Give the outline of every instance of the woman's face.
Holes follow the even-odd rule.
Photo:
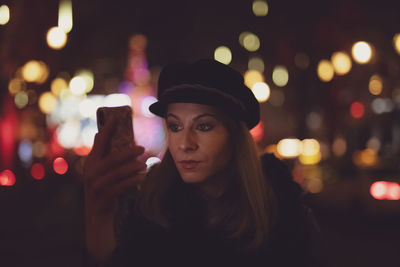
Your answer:
[[[232,155],[232,149],[227,127],[222,122],[223,116],[219,111],[212,107],[205,105],[189,103],[174,103],[169,104],[166,117],[167,135],[167,141],[168,147],[179,172],[184,182],[189,183],[202,183],[207,182],[206,184],[221,176]]]

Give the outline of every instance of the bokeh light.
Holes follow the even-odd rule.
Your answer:
[[[20,159],[23,163],[28,164],[31,162],[32,158],[32,143],[28,140],[24,140],[20,142],[18,149],[18,154]]]
[[[141,102],[141,112],[144,116],[149,117],[154,117],[155,115],[149,111],[149,106],[154,103],[158,101],[157,100],[155,97],[151,96],[145,96]]]
[[[54,95],[58,96],[60,95],[62,90],[67,89],[68,89],[68,86],[67,81],[60,77],[56,77],[51,83],[51,90]]]
[[[347,149],[347,143],[345,139],[341,137],[336,137],[333,142],[332,147],[333,154],[337,157],[341,157],[342,156],[346,153]]]
[[[32,165],[30,172],[32,177],[37,180],[41,180],[43,179],[45,175],[45,171],[44,166],[40,163],[36,163]]]
[[[0,185],[3,186],[13,186],[15,184],[16,180],[14,173],[10,170],[6,169],[8,170],[1,171],[0,174]]]
[[[336,52],[332,54],[331,61],[333,65],[335,73],[338,75],[344,75],[348,73],[351,70],[352,66],[351,58],[346,53],[342,52]]]
[[[10,19],[10,11],[8,6],[6,5],[1,5],[0,8],[0,25],[4,25],[8,23]]]
[[[357,63],[361,64],[365,64],[369,62],[371,60],[372,56],[372,48],[370,44],[366,42],[362,41],[359,41],[354,44],[352,48],[352,54],[353,58]]]
[[[9,81],[8,88],[10,94],[13,95],[14,95],[20,92],[26,90],[26,85],[23,79],[18,78],[14,78]]]
[[[399,184],[394,182],[380,181],[375,181],[370,187],[370,192],[371,196],[378,200],[400,200],[400,186]]]
[[[270,89],[268,85],[264,82],[258,82],[254,84],[252,88],[252,91],[254,95],[259,102],[265,102],[269,99],[270,95]]]
[[[393,45],[397,53],[400,55],[400,33],[398,33],[394,35],[393,40]]]
[[[41,158],[45,156],[47,152],[47,147],[45,143],[41,141],[37,141],[33,143],[32,148],[32,152],[33,156],[38,157],[36,158]]]
[[[254,0],[252,6],[252,10],[255,16],[266,16],[268,13],[268,5],[266,1],[264,0]]]
[[[299,154],[299,159],[302,164],[308,165],[317,164],[321,159],[320,145],[318,141],[315,139],[304,139],[302,142],[302,150],[300,156]]]
[[[383,83],[382,79],[380,75],[374,74],[376,75],[372,75],[369,81],[369,90],[371,94],[375,95],[379,95],[382,93],[383,87]]]
[[[307,179],[306,185],[307,189],[310,193],[316,194],[322,192],[324,186],[322,180],[319,178],[314,178],[310,179]]]
[[[75,119],[69,119],[58,127],[56,131],[57,137],[58,142],[65,148],[72,148],[76,146],[77,146],[77,141],[79,138],[81,125],[79,120]]]
[[[289,138],[287,139],[283,139],[277,143],[277,150],[281,157],[286,158],[294,158],[299,156],[302,151],[302,142],[298,139],[293,138]]]
[[[390,112],[394,110],[395,106],[392,100],[388,98],[382,99],[384,98],[377,98],[372,101],[371,105],[373,112],[377,114],[381,114],[386,112]]]
[[[75,76],[70,80],[69,87],[72,94],[77,95],[83,95],[86,91],[86,86],[87,88],[86,82],[84,78],[79,76]]]
[[[94,85],[94,75],[92,71],[87,69],[82,69],[77,71],[75,76],[83,78],[85,82],[85,93],[89,93],[93,89]]]
[[[53,93],[49,92],[44,92],[39,98],[39,107],[42,112],[46,114],[49,114],[56,108],[57,102],[56,96]]]
[[[255,127],[250,130],[250,134],[252,135],[254,141],[259,142],[261,141],[264,135],[264,125],[262,121],[260,119],[260,121]]]
[[[61,175],[65,174],[68,170],[68,164],[65,159],[61,157],[58,157],[54,159],[53,164],[53,168],[56,173]]]
[[[360,102],[353,102],[350,107],[350,113],[352,117],[358,119],[363,117],[364,115],[365,110],[364,105]]]
[[[252,33],[249,33],[245,35],[243,39],[243,47],[247,50],[251,52],[253,52],[257,51],[260,47],[260,42],[259,37]]]
[[[328,60],[322,60],[318,63],[317,72],[318,76],[320,80],[324,82],[328,82],[332,80],[334,76],[334,69],[332,63]]]
[[[246,32],[242,32],[239,36],[239,41],[240,45],[244,47],[244,41],[245,37],[251,34],[251,32],[245,31]]]
[[[307,115],[306,119],[306,123],[309,128],[315,130],[320,128],[322,124],[322,116],[317,112],[311,112]]]
[[[275,84],[276,85],[280,87],[286,86],[288,82],[289,78],[289,76],[287,68],[283,66],[277,66],[273,69],[272,78],[272,79]]]
[[[14,100],[16,107],[21,109],[25,107],[29,102],[29,98],[27,92],[23,91],[16,94]]]
[[[379,150],[381,146],[381,143],[379,139],[380,138],[375,137],[371,137],[367,142],[366,147],[372,149],[376,151],[380,151]]]
[[[66,45],[67,41],[67,35],[64,30],[59,27],[51,27],[47,33],[47,44],[48,44],[50,48],[57,50],[61,49]]]
[[[114,107],[123,106],[125,105],[132,106],[132,103],[130,97],[126,94],[108,94],[104,99],[104,104],[102,104],[106,107]]]
[[[265,69],[265,65],[263,59],[259,57],[251,57],[248,63],[248,69],[251,70],[255,70],[261,73],[263,73]]]
[[[59,6],[58,26],[62,29],[63,29],[65,33],[71,32],[73,24],[72,9],[72,4],[71,0],[61,0]]]
[[[93,100],[89,99],[83,99],[79,105],[79,110],[82,117],[87,118],[94,117],[96,113],[97,107]]]
[[[244,77],[244,82],[247,87],[251,88],[253,87],[255,83],[260,82],[264,82],[264,78],[262,74],[259,72],[255,70],[249,70],[245,72]]]
[[[149,170],[152,166],[161,162],[161,161],[162,160],[157,157],[151,157],[146,160],[147,170]]]
[[[215,60],[227,65],[231,63],[232,59],[232,55],[231,51],[228,47],[224,46],[219,46],[221,47],[216,48],[214,52],[214,58]]]
[[[40,61],[32,60],[28,62],[22,67],[22,75],[25,81],[30,82],[36,82],[40,80],[43,74],[42,65],[38,62]]]

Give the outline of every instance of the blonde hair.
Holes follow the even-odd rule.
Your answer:
[[[223,229],[227,234],[227,238],[243,240],[241,250],[251,250],[259,248],[266,241],[274,220],[274,210],[273,193],[264,175],[256,145],[247,127],[244,122],[235,122],[231,120],[225,123],[232,138],[233,151],[231,160],[227,170],[232,175],[226,184],[224,194],[211,205],[207,227]],[[167,228],[171,225],[163,205],[168,197],[168,191],[181,179],[169,151],[167,150],[160,164],[153,168],[139,194],[137,205],[138,210],[145,218]]]

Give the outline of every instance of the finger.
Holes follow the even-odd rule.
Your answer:
[[[105,124],[101,129],[95,136],[94,144],[92,150],[90,154],[92,154],[97,157],[102,157],[106,151],[107,147],[108,144],[111,138],[116,125],[116,120],[114,119],[109,119],[111,120],[107,120]]]
[[[93,188],[100,191],[107,190],[107,188],[117,183],[118,183],[128,177],[136,176],[138,173],[146,169],[147,165],[145,164],[146,163],[138,162],[137,161],[133,163],[129,162],[103,176],[99,177],[94,181],[93,182]]]

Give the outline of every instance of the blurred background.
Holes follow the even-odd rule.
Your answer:
[[[321,227],[332,266],[400,266],[398,255],[400,235],[400,168],[400,3],[393,1],[363,1],[325,0],[298,1],[280,0],[217,1],[151,0],[146,1],[66,0],[7,0],[0,3],[0,266],[82,266],[83,236],[81,167],[84,158],[90,151],[97,128],[95,118],[96,109],[101,106],[131,105],[134,110],[135,142],[146,147],[146,158],[149,165],[159,160],[164,149],[164,132],[161,120],[149,114],[147,108],[155,99],[158,74],[166,63],[177,60],[194,61],[200,58],[213,58],[240,71],[260,103],[262,121],[251,132],[261,152],[273,153],[290,165],[294,179],[304,189],[306,204],[312,208]]]

